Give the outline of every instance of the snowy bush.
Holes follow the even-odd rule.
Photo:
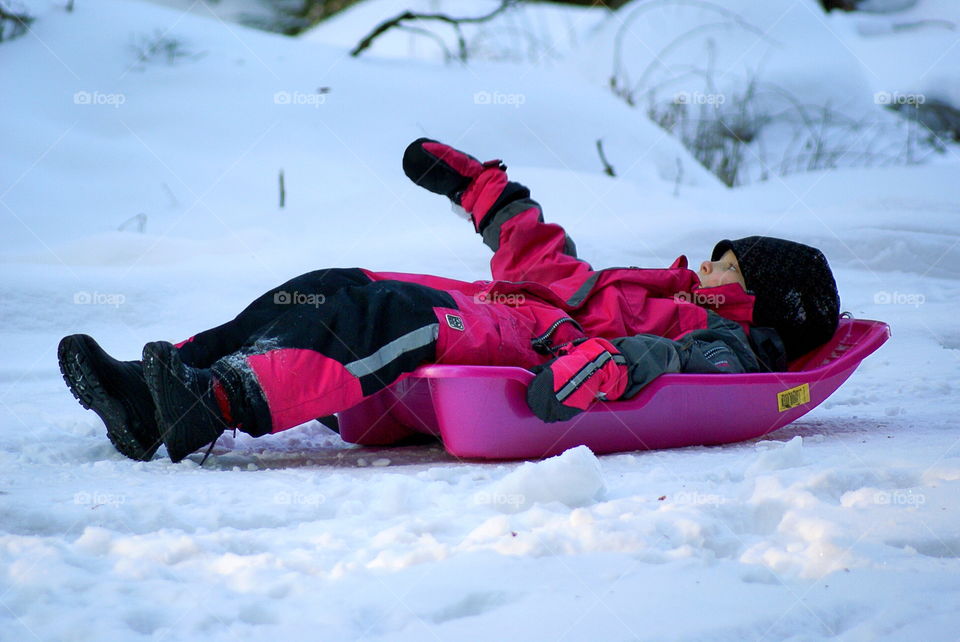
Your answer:
[[[954,107],[945,101],[937,99],[932,99],[921,101],[896,101],[885,106],[896,112],[909,121],[917,122],[926,129],[920,133],[928,144],[942,151],[949,142],[960,142],[960,110]]]
[[[827,105],[808,104],[778,86],[750,80],[743,90],[727,97],[726,93],[706,94],[679,92],[669,101],[651,93],[646,114],[657,124],[678,138],[697,160],[730,187],[793,173],[845,167],[870,167],[921,163],[945,147],[943,141],[915,115],[904,122],[877,117],[852,117]]]
[[[174,65],[181,62],[199,59],[204,53],[192,52],[183,41],[177,37],[158,29],[151,34],[139,34],[134,36],[131,41],[130,48],[134,54],[138,65],[143,66],[150,64],[160,64]]]
[[[249,26],[288,35],[297,35],[321,21],[355,4],[358,0],[261,0],[261,4],[266,5],[272,15],[268,16],[250,14],[243,17],[242,22]]]
[[[793,79],[765,80],[760,55],[752,70],[738,71],[727,68],[729,59],[741,63],[744,56],[721,49],[731,45],[731,32],[773,48],[778,44],[768,34],[725,6],[699,0],[692,4],[702,12],[699,25],[673,20],[684,27],[666,35],[665,45],[650,51],[650,62],[636,73],[623,49],[632,24],[657,9],[689,3],[670,0],[634,4],[617,30],[610,86],[614,93],[633,106],[644,107],[648,117],[688,148],[697,160],[730,187],[793,173],[845,167],[883,166],[921,163],[944,148],[943,138],[920,118],[895,119],[882,107],[900,107],[889,92],[879,92],[872,97],[873,105],[865,106],[864,96],[849,97],[835,105],[829,95],[816,96],[817,87],[806,87],[808,94],[799,94],[780,84]],[[942,129],[950,140],[950,126]]]

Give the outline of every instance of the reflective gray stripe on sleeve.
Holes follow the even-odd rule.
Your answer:
[[[603,270],[593,273],[576,291],[566,302],[569,305],[575,306],[580,304],[586,297],[599,278]]]
[[[533,208],[538,209],[538,215],[542,217],[539,206],[536,202],[527,198],[515,201],[507,205],[498,211],[490,222],[484,229],[482,235],[483,242],[494,251],[499,250],[500,240],[500,233],[502,225],[514,217]]]
[[[564,248],[563,253],[573,257],[577,257],[577,253],[576,246],[573,240],[565,232]]]
[[[611,354],[605,351],[596,357],[594,360],[587,364],[556,393],[556,397],[558,401],[562,402],[580,387],[585,380],[591,376],[607,362],[612,358]]]
[[[439,330],[439,323],[435,323],[410,332],[388,343],[372,354],[364,358],[346,364],[345,368],[353,375],[359,378],[377,371],[406,352],[420,348],[427,345],[438,338]]]

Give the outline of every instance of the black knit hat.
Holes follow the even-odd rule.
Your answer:
[[[728,250],[732,250],[736,257],[747,288],[755,295],[753,322],[756,326],[771,327],[777,330],[785,345],[788,360],[797,358],[830,340],[838,326],[840,301],[835,281],[825,256],[816,248],[790,241],[771,237],[752,236],[736,240],[722,240],[714,248],[711,260],[716,261]]]

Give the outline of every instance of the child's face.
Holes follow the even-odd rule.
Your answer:
[[[746,289],[745,282],[741,272],[735,255],[732,250],[728,250],[716,261],[704,261],[700,266],[698,274],[701,282],[701,287],[708,288],[734,283],[738,283]]]

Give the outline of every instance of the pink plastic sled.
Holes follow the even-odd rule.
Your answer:
[[[387,445],[419,432],[438,436],[451,454],[466,458],[499,459],[535,459],[554,455],[577,445],[586,445],[596,453],[722,444],[760,437],[791,423],[821,403],[849,377],[861,361],[889,339],[889,327],[883,322],[844,318],[830,343],[791,363],[789,372],[720,375],[672,374],[660,376],[630,400],[596,403],[591,409],[566,422],[544,423],[533,415],[525,401],[525,390],[534,374],[520,367],[426,365],[356,406],[339,414],[341,435],[345,441],[365,445]]]

